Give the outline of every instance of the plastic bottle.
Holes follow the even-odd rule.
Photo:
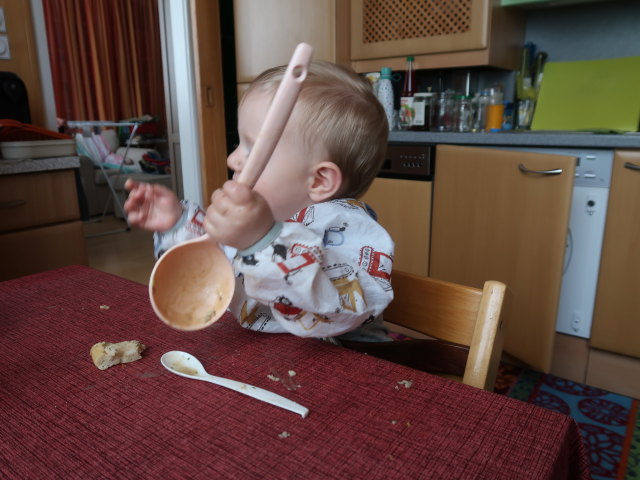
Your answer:
[[[400,100],[400,125],[402,129],[407,129],[411,127],[415,113],[413,104],[414,102],[414,96],[416,89],[416,74],[413,63],[414,59],[411,55],[407,59],[407,66],[405,74],[403,89]]]
[[[377,96],[385,111],[387,118],[389,130],[393,130],[394,120],[394,101],[393,88],[391,82],[391,76],[392,70],[388,67],[383,67],[378,82],[378,87]]]

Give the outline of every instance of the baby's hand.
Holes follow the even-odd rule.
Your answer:
[[[138,182],[128,178],[125,184],[125,188],[130,192],[124,206],[129,224],[134,225],[147,230],[156,231],[165,231],[173,227],[180,218],[182,214],[182,207],[175,193],[163,185]]]
[[[234,247],[241,250],[250,247],[268,233],[275,221],[272,213],[264,198],[249,187],[229,179],[223,186],[212,194],[211,203],[206,213],[205,228],[208,234],[217,242]]]

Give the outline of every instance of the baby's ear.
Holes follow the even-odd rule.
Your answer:
[[[333,198],[340,189],[342,182],[342,173],[340,169],[335,163],[327,161],[323,161],[313,166],[311,182],[309,189],[309,196],[314,203],[319,203]]]

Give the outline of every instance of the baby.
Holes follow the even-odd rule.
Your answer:
[[[245,328],[267,332],[289,332],[298,336],[373,341],[388,340],[380,315],[394,297],[390,283],[394,245],[389,235],[376,221],[374,211],[357,199],[367,190],[379,170],[385,154],[388,131],[386,117],[368,82],[349,70],[327,62],[313,62],[291,116],[265,170],[253,189],[235,181],[243,168],[286,67],[278,67],[264,72],[250,86],[241,100],[238,113],[239,146],[228,156],[227,163],[235,175],[213,194],[206,213],[196,204],[179,200],[172,191],[160,185],[127,181],[126,188],[131,191],[124,206],[131,224],[154,231],[155,253],[157,257],[173,245],[206,233],[223,245],[236,273],[236,288],[229,309]]]

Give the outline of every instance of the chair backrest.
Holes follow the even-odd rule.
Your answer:
[[[462,285],[394,270],[392,276],[394,299],[384,313],[385,321],[402,326],[440,340],[466,346],[469,350],[462,380],[466,384],[492,391],[494,387],[497,370],[502,351],[502,336],[501,313],[507,287],[499,281],[486,281],[482,290]]]

